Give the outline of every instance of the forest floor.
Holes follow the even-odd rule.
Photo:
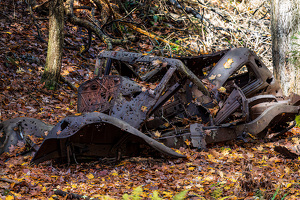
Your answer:
[[[58,190],[98,199],[121,199],[125,193],[139,192],[142,198],[149,199],[157,192],[161,198],[169,199],[180,192],[187,191],[186,199],[300,199],[300,159],[286,159],[274,151],[274,147],[280,143],[296,145],[300,142],[296,136],[300,131],[298,127],[285,134],[287,137],[276,142],[268,142],[253,140],[248,143],[232,142],[212,145],[207,152],[198,152],[193,149],[178,149],[182,154],[186,155],[187,159],[157,159],[145,157],[127,158],[118,163],[111,163],[104,160],[95,162],[66,165],[60,165],[50,161],[35,165],[30,163],[32,156],[25,156],[19,155],[21,147],[13,147],[9,153],[5,153],[0,156],[0,199],[64,199],[72,197],[62,197],[54,193]],[[68,85],[61,83],[59,89],[55,91],[45,89],[40,81],[46,57],[47,43],[40,41],[37,37],[37,31],[25,1],[15,1],[5,0],[0,3],[0,121],[24,116],[40,119],[49,124],[55,124],[65,117],[76,113],[77,95]],[[205,27],[194,28],[189,35],[183,30],[185,26],[193,27],[186,16],[178,29],[173,21],[166,22],[157,11],[164,8],[171,13],[176,12],[167,6],[164,1],[153,1],[150,8],[152,26],[147,25],[147,30],[169,39],[186,48],[194,49],[194,55],[200,52],[205,53],[227,48],[245,46],[255,51],[268,66],[272,65],[271,61],[270,36],[269,26],[270,21],[268,1],[250,1],[246,4],[239,1],[232,1],[225,3],[217,0],[207,2],[203,8],[203,15],[215,25],[208,28],[222,27],[229,28],[229,33],[225,31],[205,31]],[[62,75],[77,88],[83,82],[92,78],[97,54],[106,47],[99,39],[93,38],[91,48],[83,56],[79,55],[80,48],[86,43],[88,33],[82,28],[66,23],[65,27],[66,45],[63,56]],[[122,49],[145,53],[169,55],[184,55],[184,49],[169,49],[168,45],[156,44],[146,36],[130,32],[140,38],[136,43],[122,46],[114,46],[114,50]],[[48,23],[47,16],[39,17],[38,23],[43,39],[47,40]],[[139,8],[132,11],[131,15],[137,22],[141,23]],[[217,18],[221,12],[227,16],[227,21]],[[172,18],[180,18],[182,15],[174,14]],[[220,13],[212,12],[211,8]],[[247,24],[247,31],[243,28]],[[200,33],[206,34],[200,37]],[[140,185],[142,190],[137,189]]]

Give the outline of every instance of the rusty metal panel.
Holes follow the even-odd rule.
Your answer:
[[[4,121],[0,123],[0,155],[2,152],[6,152],[8,151],[10,146],[13,145],[17,145],[18,142],[21,141],[25,143],[29,142],[28,137],[32,135],[39,138],[45,138],[47,134],[53,127],[54,126],[46,124],[42,121],[37,119],[25,117],[18,117],[20,118],[11,119]]]
[[[123,155],[137,156],[139,152],[139,148],[140,144],[146,144],[166,155],[173,157],[185,157],[185,156],[177,153],[171,149],[149,137],[131,126],[127,123],[119,119],[102,113],[94,112],[90,113],[86,113],[79,116],[69,116],[61,121],[51,130],[32,160],[33,162],[38,163],[50,159],[56,159],[71,160],[75,161],[79,158],[90,157],[94,158],[105,157],[115,157],[119,153]]]
[[[98,78],[90,80],[81,85],[78,89],[78,112],[89,112],[96,111],[104,112],[110,108],[111,103],[118,91],[120,83],[120,77],[104,77],[100,79]]]

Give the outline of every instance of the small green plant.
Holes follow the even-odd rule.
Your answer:
[[[280,185],[279,185],[276,190],[271,200],[275,200],[276,196],[277,196],[280,189]]]
[[[173,195],[173,200],[181,200],[185,199],[186,193],[187,195],[188,190],[185,190],[179,193],[174,196]]]
[[[294,50],[290,51],[290,55],[288,60],[292,63],[296,65],[299,64],[300,51],[298,49],[300,45],[298,42],[300,36],[300,32],[297,33],[292,36],[291,35],[292,46],[294,46],[294,48],[292,48],[297,50]],[[300,67],[299,65],[298,67]]]
[[[141,195],[143,192],[142,186],[140,186],[138,187],[133,190],[131,195],[128,195],[127,193],[123,195],[123,200],[137,200],[141,199]]]
[[[300,127],[300,115],[298,115],[295,117],[296,125],[298,127]]]
[[[138,186],[140,187],[135,188],[130,195],[126,193],[122,197],[123,200],[137,200],[142,199],[142,197],[143,191],[142,186]],[[177,194],[172,197],[173,200],[184,200],[188,191],[189,190],[185,190]],[[152,195],[150,197],[151,200],[164,200],[159,196],[159,192],[158,191],[154,191]]]
[[[161,200],[163,199],[159,197],[159,195],[158,191],[154,191],[152,197],[149,197],[153,200]]]
[[[259,199],[263,199],[264,197],[263,191],[259,189],[257,189],[255,193],[255,196],[259,198]]]
[[[216,189],[212,191],[211,196],[215,199],[217,199],[221,197],[223,193],[223,192],[222,188],[218,188],[220,187],[216,188]]]

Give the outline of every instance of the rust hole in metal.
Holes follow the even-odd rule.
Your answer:
[[[69,122],[65,121],[64,121],[63,122],[61,125],[61,131],[63,131],[67,126],[68,128]]]

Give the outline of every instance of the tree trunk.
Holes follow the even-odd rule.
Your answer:
[[[45,82],[45,86],[50,89],[55,89],[59,80],[62,61],[63,43],[63,38],[64,16],[64,9],[63,0],[52,0],[50,1],[49,10],[49,35],[47,55],[45,69],[42,78],[42,82]]]
[[[274,74],[276,78],[280,81],[282,89],[284,94],[287,95],[292,92],[300,94],[300,82],[298,81],[300,77],[300,62],[299,58],[300,52],[299,46],[300,46],[300,0],[272,0],[271,10],[272,16],[271,22],[272,40],[272,48],[273,58]]]

